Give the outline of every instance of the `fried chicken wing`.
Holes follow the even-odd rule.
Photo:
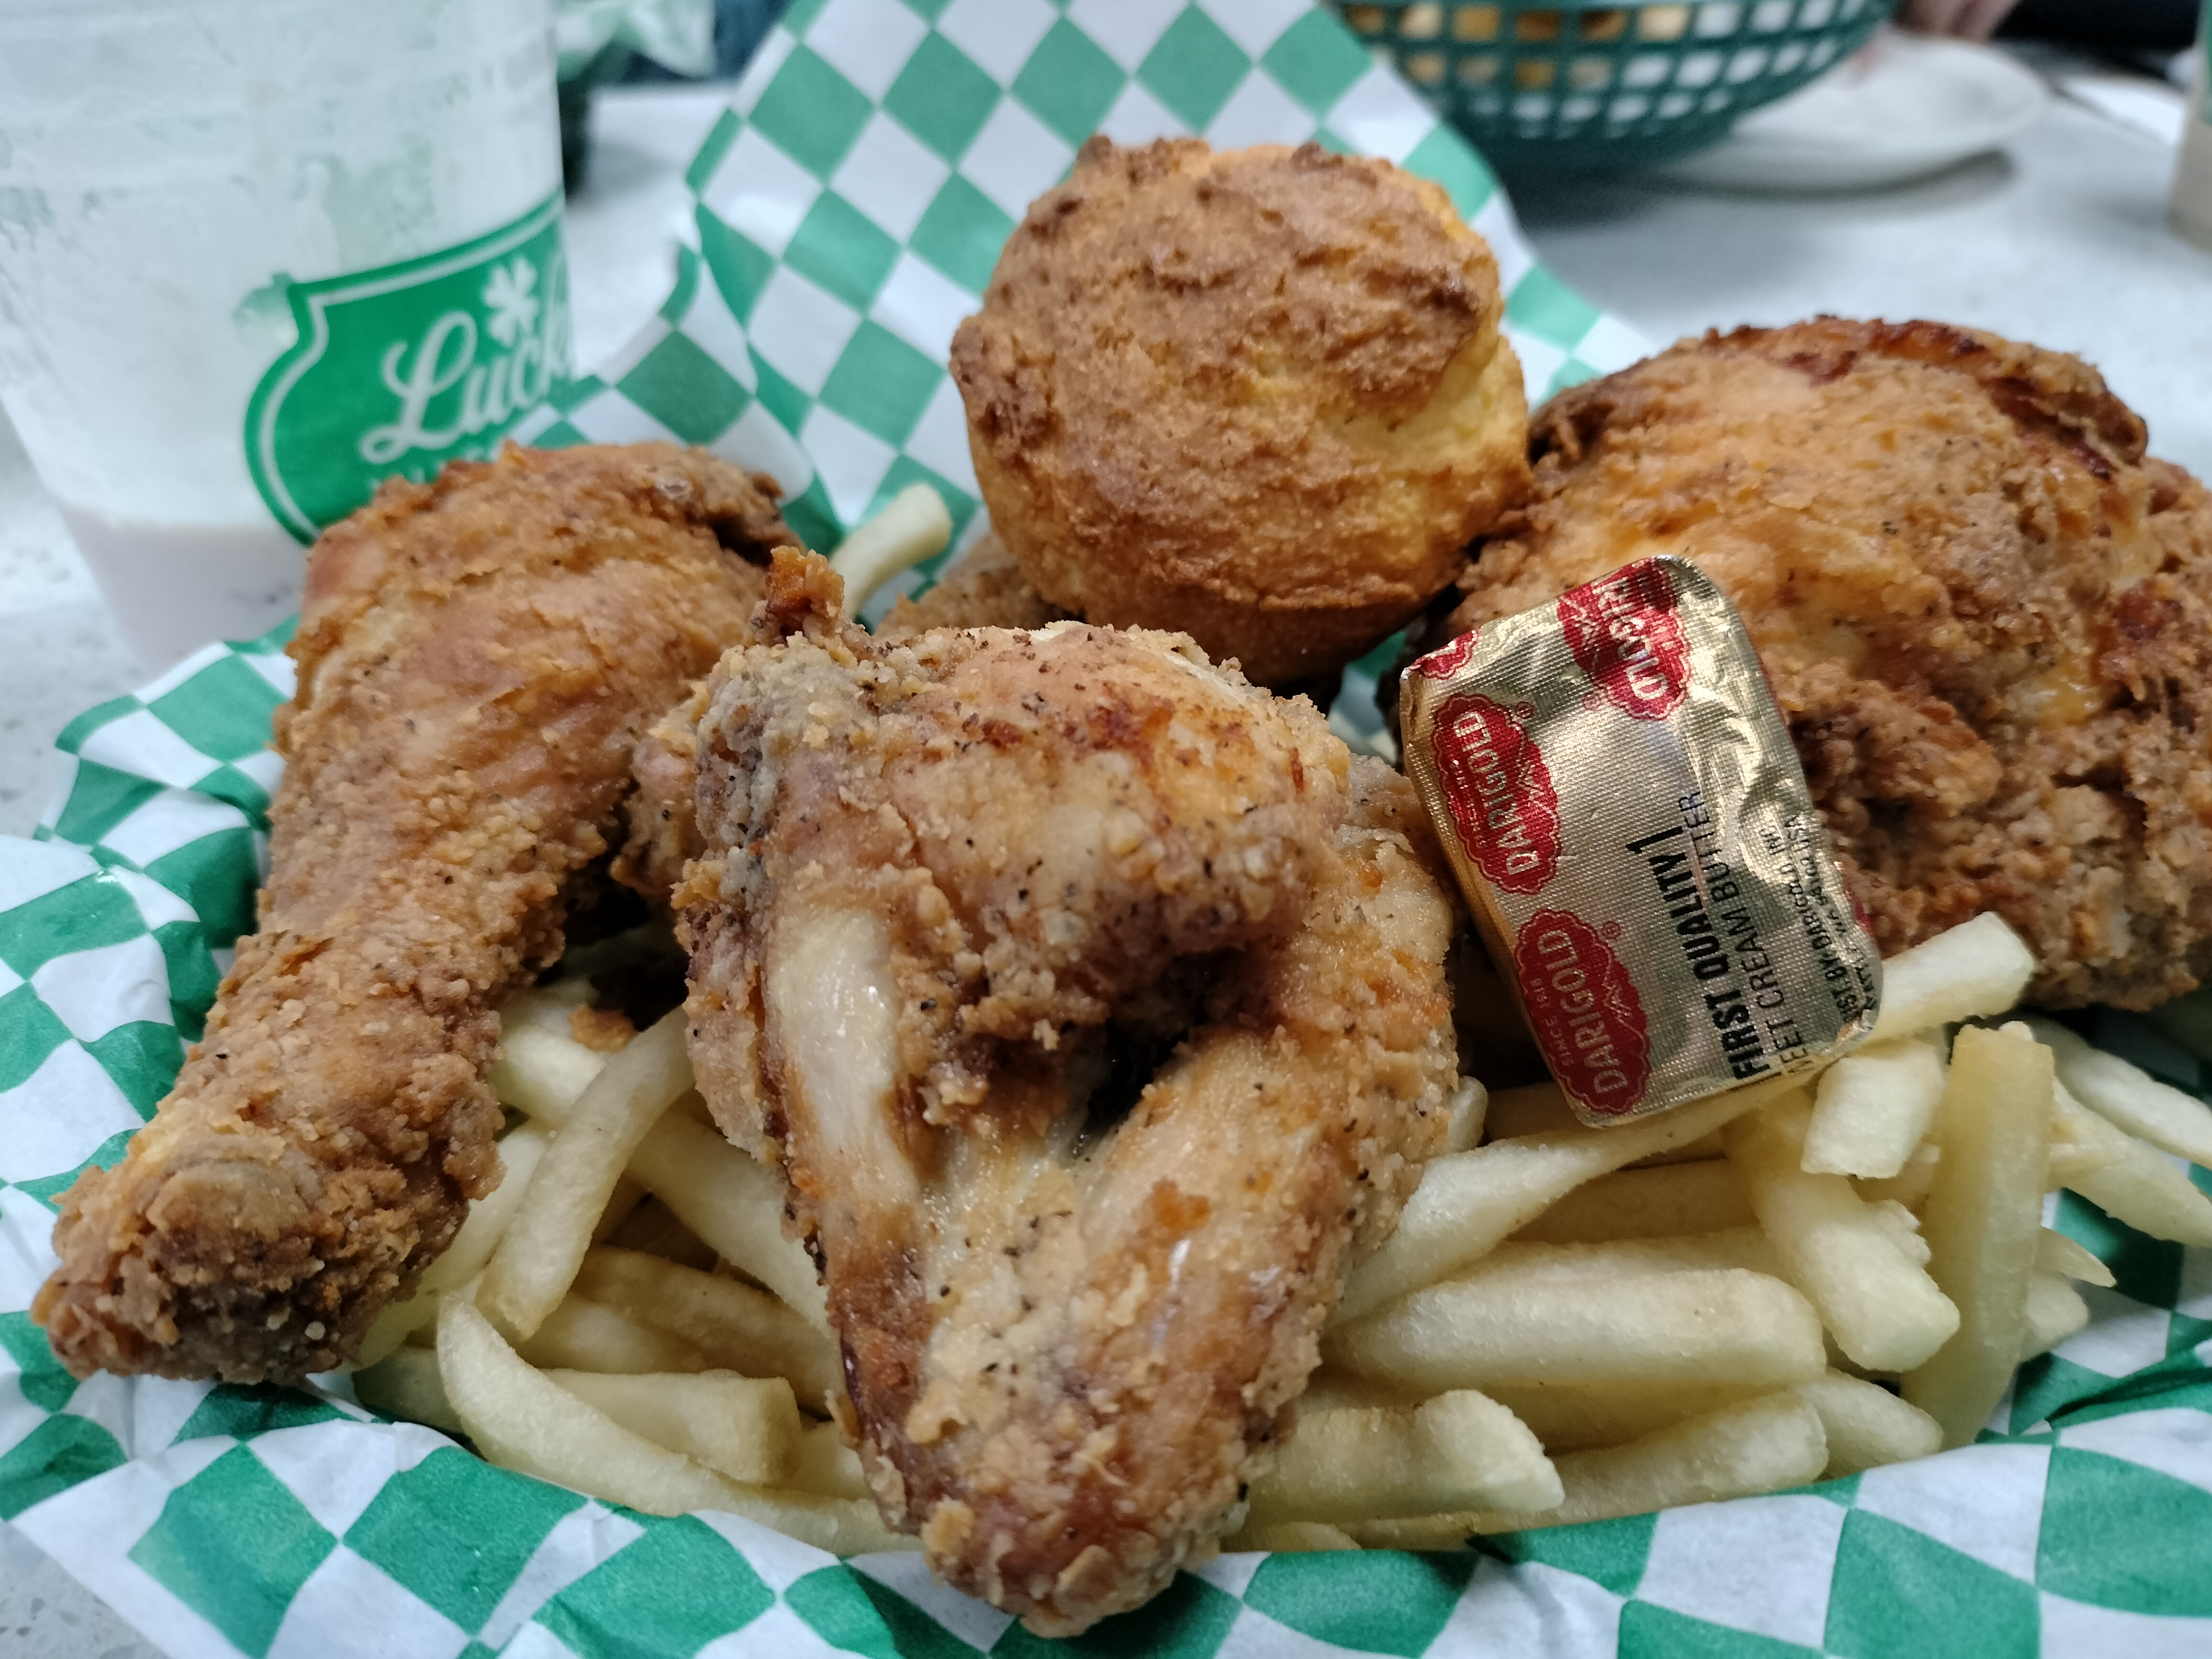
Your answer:
[[[2181,470],[2147,457],[2143,424],[2079,361],[1966,330],[1821,319],[1790,327],[1711,334],[1556,398],[1535,421],[1536,497],[1522,521],[1484,546],[1435,642],[1652,553],[1684,554],[1718,581],[1741,609],[1776,689],[1850,885],[1889,955],[1988,908],[2002,914],[2036,951],[2035,1002],[2148,1006],[2194,987],[2212,957],[2212,500]]]
[[[701,850],[696,825],[696,732],[704,706],[703,686],[653,726],[637,746],[633,764],[638,787],[629,805],[629,835],[611,870],[614,878],[658,902],[680,883],[686,862]],[[986,533],[921,596],[900,598],[872,632],[878,640],[902,640],[940,628],[1040,628],[1068,614],[1042,599],[1030,586],[1019,565],[995,535]]]
[[[64,1197],[54,1237],[61,1263],[33,1308],[69,1368],[251,1381],[295,1377],[342,1363],[385,1302],[407,1291],[501,1173],[494,1139],[501,1115],[483,1077],[499,1036],[493,1001],[562,949],[565,884],[605,853],[640,733],[744,629],[770,547],[790,538],[774,506],[773,483],[698,453],[661,446],[506,453],[491,464],[454,464],[431,485],[388,483],[368,507],[325,533],[309,556],[295,701],[278,714],[276,743],[288,766],[271,809],[270,872],[258,917],[172,1091],[113,1170],[88,1172]]]
[[[939,1574],[1056,1634],[1139,1603],[1215,1545],[1248,1482],[1287,1431],[1345,1266],[1386,1231],[1443,1133],[1455,1054],[1442,963],[1453,917],[1417,803],[1388,769],[1352,759],[1307,703],[1276,702],[1176,635],[1084,626],[945,632],[886,644],[838,622],[836,581],[819,562],[779,554],[756,643],[727,657],[709,683],[697,736],[698,827],[708,849],[679,895],[692,966],[692,1054],[703,1092],[732,1136],[785,1170],[795,1219],[823,1265],[866,1468],[886,1519],[921,1535]]]

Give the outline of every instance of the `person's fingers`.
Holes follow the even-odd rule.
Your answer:
[[[1985,42],[2018,0],[1905,0],[1897,19],[1904,27],[1932,35],[1949,36]]]
[[[1940,36],[1954,33],[1960,17],[1970,3],[1970,0],[1906,0],[1899,13],[1898,21],[1902,27],[1917,32]]]
[[[1999,24],[2016,3],[2016,0],[1967,0],[1953,30],[1960,37],[1974,41],[1987,41]]]

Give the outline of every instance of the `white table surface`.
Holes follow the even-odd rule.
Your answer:
[[[1537,252],[1567,282],[1660,343],[1708,327],[1790,321],[1823,310],[1849,316],[1923,317],[1984,327],[2086,356],[2149,422],[2154,448],[2202,474],[2212,474],[2212,255],[2174,239],[2163,222],[2173,152],[2159,138],[2063,100],[2008,149],[1917,185],[1856,196],[1796,199],[1705,194],[1642,183],[1587,183],[1522,191],[1516,205]],[[0,420],[0,833],[26,833],[34,825],[55,778],[49,743],[67,720],[165,665],[136,664],[3,418]],[[680,174],[721,104],[713,88],[621,88],[601,97],[590,178],[568,207],[574,336],[580,362],[598,361],[665,298],[674,240],[690,210]],[[156,1651],[0,1524],[0,1656],[12,1659],[144,1659]]]

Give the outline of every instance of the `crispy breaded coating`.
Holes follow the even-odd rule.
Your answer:
[[[342,1364],[386,1302],[407,1293],[501,1171],[494,1141],[501,1113],[483,1077],[498,1042],[497,998],[562,951],[565,884],[605,851],[639,736],[744,627],[771,545],[789,540],[769,481],[692,450],[651,446],[506,453],[491,464],[452,464],[430,485],[387,482],[371,505],[325,532],[309,554],[295,699],[276,720],[286,772],[271,808],[270,872],[258,917],[172,1091],[112,1171],[89,1170],[64,1196],[53,1240],[62,1262],[33,1304],[57,1353],[81,1377],[97,1369],[246,1382],[295,1378]]]
[[[1535,421],[1536,495],[1523,520],[1485,545],[1437,641],[1651,553],[1681,553],[1717,580],[1741,610],[1782,704],[1850,885],[1886,956],[1991,908],[2030,942],[2040,965],[2028,995],[2043,1005],[2149,1006],[2194,987],[2212,956],[2212,498],[2180,469],[2147,457],[2145,428],[2085,363],[1993,336],[1923,322],[1893,325],[1824,319],[1786,328],[1711,334],[1554,398]]]
[[[681,880],[686,861],[700,853],[695,805],[696,726],[705,709],[704,684],[647,731],[633,756],[637,789],[628,804],[629,835],[611,868],[615,878],[659,904]],[[995,535],[987,533],[920,597],[902,597],[872,632],[878,640],[897,641],[942,628],[1039,628],[1067,616],[1040,598]]]
[[[1381,161],[1273,145],[1219,154],[1189,138],[1125,149],[1100,137],[1085,145],[1068,180],[1038,198],[1003,251],[980,311],[955,333],[951,367],[966,404],[975,469],[994,526],[1044,599],[1096,623],[1179,629],[1261,683],[1283,687],[1328,676],[1403,623],[1453,578],[1463,548],[1525,491],[1525,402],[1518,362],[1499,333],[1502,305],[1495,261],[1440,188]]]
[[[1290,1421],[1346,1264],[1385,1233],[1443,1132],[1455,1053],[1442,963],[1454,915],[1410,788],[1378,763],[1352,761],[1308,704],[1273,701],[1176,635],[1060,623],[1035,632],[975,629],[885,644],[837,621],[837,584],[822,563],[780,554],[758,641],[716,670],[698,733],[698,823],[708,848],[682,892],[695,1070],[719,1121],[788,1176],[792,1215],[823,1266],[869,1480],[887,1520],[921,1536],[939,1575],[1057,1635],[1140,1603],[1212,1549]]]
[[[632,768],[635,787],[624,806],[628,835],[609,866],[611,878],[646,898],[658,911],[683,881],[686,863],[701,851],[696,822],[696,728],[705,707],[705,680],[693,684],[685,697],[647,729],[633,750]]]
[[[918,597],[901,597],[872,632],[880,640],[906,639],[939,628],[976,628],[1036,629],[1068,617],[1067,612],[1042,599],[996,533],[988,533],[945,571],[934,586]]]

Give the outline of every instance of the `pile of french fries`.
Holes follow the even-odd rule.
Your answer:
[[[469,1437],[489,1461],[647,1512],[732,1511],[841,1555],[917,1546],[884,1528],[832,1411],[842,1396],[841,1369],[811,1260],[783,1234],[781,1179],[732,1146],[710,1123],[693,1085],[680,1008],[606,1054],[574,1036],[591,981],[579,974],[515,996],[502,1011],[502,1052],[491,1079],[502,1103],[525,1120],[501,1139],[505,1179],[471,1213],[414,1298],[390,1308],[371,1330],[353,1381],[362,1404]]]
[[[1886,963],[1882,1012],[1870,1041],[1812,1079],[1777,1079],[1620,1127],[1583,1128],[1552,1085],[1486,1095],[1469,1079],[1454,1101],[1449,1152],[1431,1163],[1393,1237],[1351,1275],[1291,1440],[1251,1492],[1231,1549],[1451,1548],[1474,1534],[1590,1521],[1778,1490],[1969,1443],[2001,1402],[2016,1367],[2079,1331],[2089,1316],[2075,1283],[2112,1284],[2095,1256],[2043,1224],[2047,1194],[2069,1188],[2142,1233],[2212,1246],[2212,1205],[2179,1161],[2212,1166],[2212,1109],[2045,1019],[2005,1020],[2033,970],[2030,953],[1998,918],[1984,915]],[[881,1526],[842,1428],[840,1370],[811,1261],[783,1232],[781,1181],[716,1132],[692,1085],[679,1010],[608,1055],[579,1041],[589,981],[577,975],[510,1001],[493,1084],[519,1123],[501,1141],[507,1173],[410,1299],[379,1321],[354,1382],[364,1404],[466,1435],[491,1461],[646,1511],[732,1510],[840,1553],[914,1546]]]

